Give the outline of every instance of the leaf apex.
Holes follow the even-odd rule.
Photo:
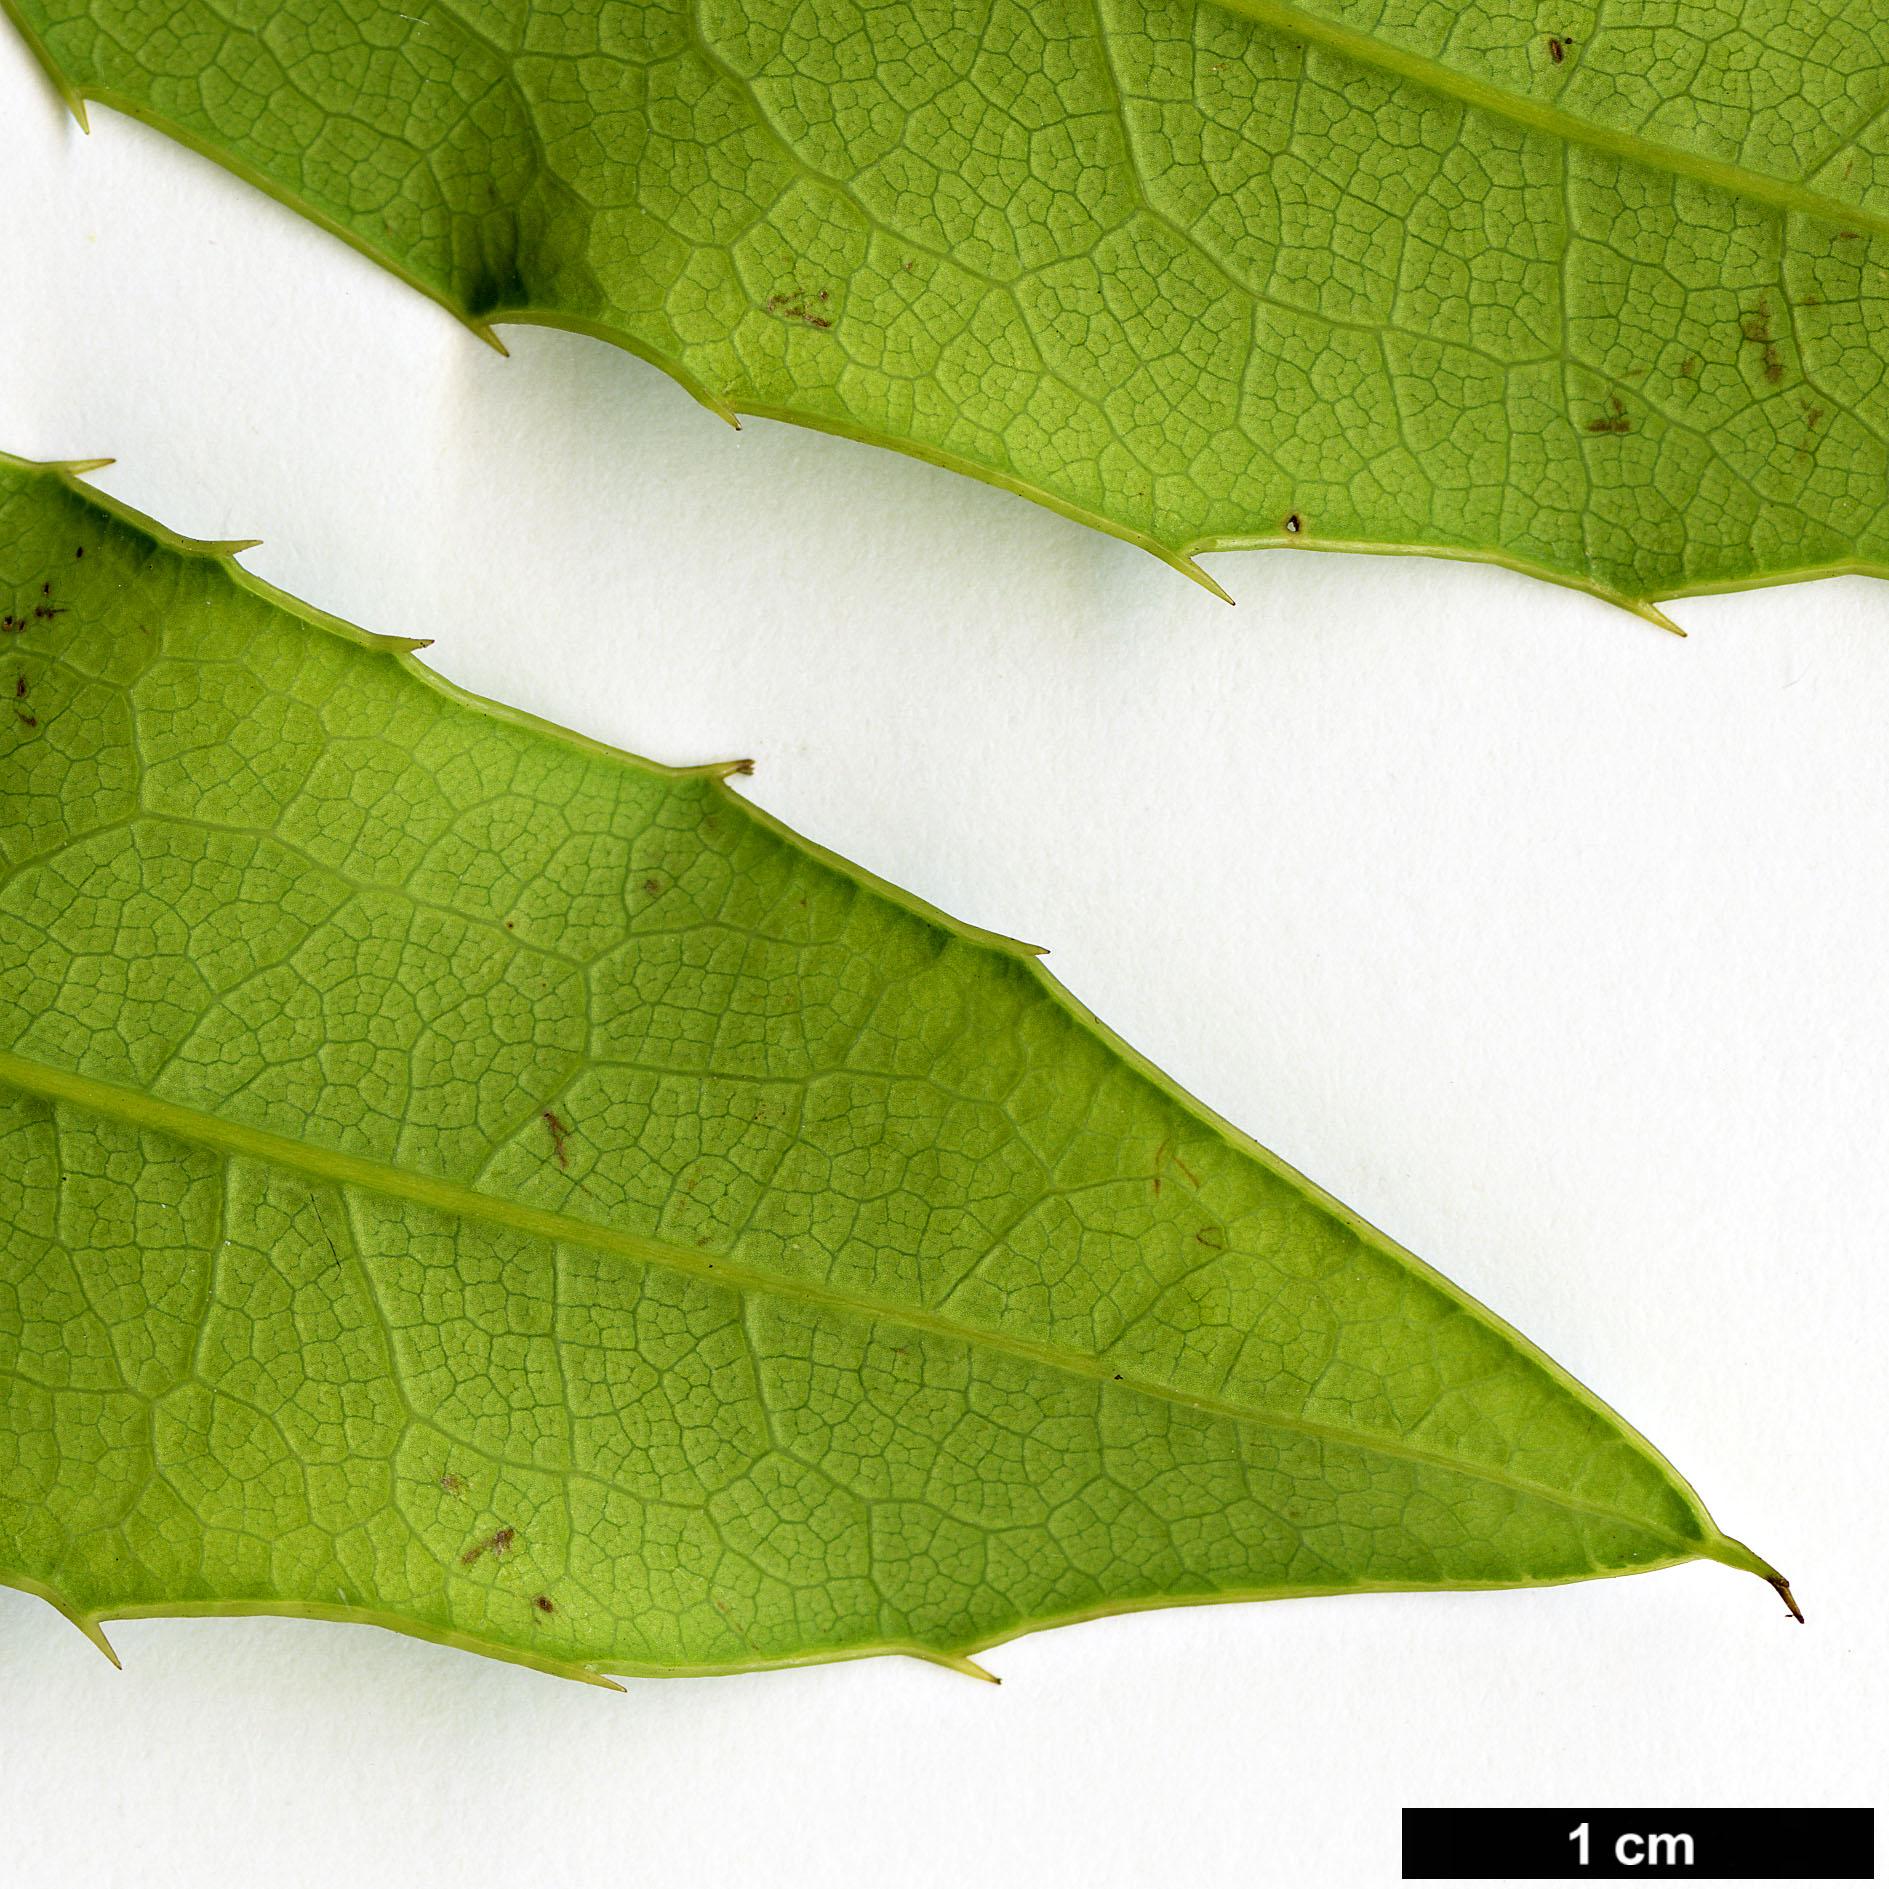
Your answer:
[[[1772,1578],[1770,1584],[1777,1590],[1798,1625],[1806,1624],[1805,1618],[1794,1598],[1788,1581],[1780,1575]]]
[[[1798,1624],[1805,1624],[1805,1618],[1796,1602],[1788,1579],[1743,1543],[1731,1537],[1716,1534],[1702,1551],[1706,1556],[1734,1569],[1754,1574],[1775,1589]]]

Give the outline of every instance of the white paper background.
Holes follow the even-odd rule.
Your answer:
[[[752,797],[808,835],[971,921],[1051,946],[1054,973],[1171,1074],[1520,1326],[1666,1450],[1718,1517],[1792,1575],[1812,1624],[1798,1630],[1762,1584],[1713,1565],[1531,1594],[1346,1598],[1148,1614],[1038,1635],[989,1654],[1001,1691],[899,1659],[713,1681],[635,1682],[618,1698],[365,1628],[271,1620],[119,1624],[120,1674],[40,1602],[0,1589],[0,1879],[35,1884],[967,1884],[1389,1884],[1402,1804],[1871,1804],[1883,1782],[1885,1070],[1889,1046],[1889,586],[1855,579],[1674,605],[1686,642],[1578,595],[1472,565],[1278,552],[1209,559],[1233,610],[1149,558],[1008,496],[895,455],[760,421],[733,433],[644,363],[589,340],[512,327],[508,362],[351,251],[178,146],[102,108],[83,138],[9,33],[0,30],[0,447],[35,458],[117,455],[97,484],[187,534],[264,539],[244,562],[297,595],[376,630],[437,639],[427,660],[464,685],[664,761],[755,756]]]

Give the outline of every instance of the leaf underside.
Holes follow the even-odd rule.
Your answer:
[[[901,448],[1020,492],[1200,572],[1190,553],[1255,545],[1411,551],[1496,561],[1595,592],[1664,622],[1652,599],[1889,564],[1889,43],[1876,0],[1681,0],[1600,23],[1596,0],[1461,5],[1075,0],[311,0],[265,8],[180,0],[157,16],[128,0],[3,0],[76,110],[93,97],[168,130],[323,223],[475,325],[538,321],[599,335],[658,363],[718,411],[761,413]]]
[[[1127,1608],[1238,1597],[1554,1583],[1711,1557],[1764,1574],[1649,1444],[1496,1318],[1187,1098],[1089,1019],[1022,947],[957,924],[784,831],[725,786],[726,768],[667,770],[464,695],[400,645],[328,620],[74,482],[68,470],[0,459],[0,1578],[47,1597],[85,1628],[124,1615],[261,1611],[364,1619],[566,1673],[719,1671],[900,1650],[950,1662],[1031,1628]]]

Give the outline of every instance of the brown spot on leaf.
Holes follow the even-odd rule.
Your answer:
[[[1563,63],[1565,56],[1563,44],[1559,37],[1549,36],[1547,43],[1550,59],[1557,65]]]
[[[718,1597],[713,1597],[713,1604],[738,1634],[751,1651],[759,1655],[760,1651],[746,1629],[737,1621],[730,1608]]]
[[[473,1545],[461,1557],[462,1565],[469,1566],[475,1564],[487,1552],[500,1559],[512,1549],[516,1541],[516,1530],[510,1526],[502,1526],[484,1540]]]
[[[796,289],[770,294],[765,305],[767,312],[783,319],[796,320],[820,330],[830,329],[834,323],[819,310],[827,302],[829,291],[820,289],[814,296],[804,289]]]
[[[555,1613],[556,1609],[554,1604],[548,1596],[541,1594],[534,1596],[532,1604],[537,1611],[547,1616]]]
[[[1299,535],[1304,528],[1302,519],[1298,513],[1294,512],[1288,515],[1284,521],[1284,531],[1291,535]]]
[[[1198,1178],[1173,1150],[1173,1138],[1169,1137],[1163,1140],[1156,1152],[1152,1179],[1153,1193],[1158,1196],[1161,1189],[1161,1171],[1164,1166],[1170,1166],[1192,1186],[1198,1188],[1200,1183]]]
[[[553,1152],[560,1167],[569,1169],[565,1146],[570,1131],[552,1110],[546,1108],[541,1117],[551,1136]]]
[[[1784,370],[1771,329],[1771,310],[1768,297],[1760,296],[1755,315],[1745,318],[1742,324],[1742,333],[1747,341],[1762,348],[1762,370],[1767,381],[1774,385],[1782,381]]]
[[[438,1485],[446,1494],[457,1497],[463,1494],[465,1485],[463,1479],[448,1471],[443,1471],[438,1479]]]
[[[1619,397],[1610,395],[1610,411],[1587,422],[1586,431],[1598,434],[1626,434],[1632,432],[1632,424]]]

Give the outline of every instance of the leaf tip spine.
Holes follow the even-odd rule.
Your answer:
[[[122,1671],[122,1663],[96,1619],[70,1610],[63,1609],[71,1621],[87,1639],[99,1649],[115,1669]]]
[[[1543,568],[1499,558],[1494,561],[1527,575],[1542,577],[1584,591],[1681,639],[1686,639],[1687,633],[1660,608],[1653,598],[1625,592],[1594,579],[1565,579]]]
[[[10,20],[47,79],[82,131],[89,136],[90,127],[83,94],[59,66],[42,39],[28,24],[13,0],[0,0],[0,15]]]
[[[1185,553],[1163,554],[1164,559],[1182,574],[1198,584],[1227,605],[1235,606],[1235,599],[1213,577],[1200,567],[1193,557]]]
[[[62,75],[48,67],[49,75],[60,97],[82,133],[89,137],[91,133],[85,98],[82,93],[68,83]]]
[[[554,1676],[563,1676],[620,1694],[627,1693],[627,1687],[590,1664],[559,1665],[549,1669]]]
[[[927,1648],[919,1650],[919,1657],[977,1680],[1000,1686],[1002,1679],[966,1655],[949,1653]]]

